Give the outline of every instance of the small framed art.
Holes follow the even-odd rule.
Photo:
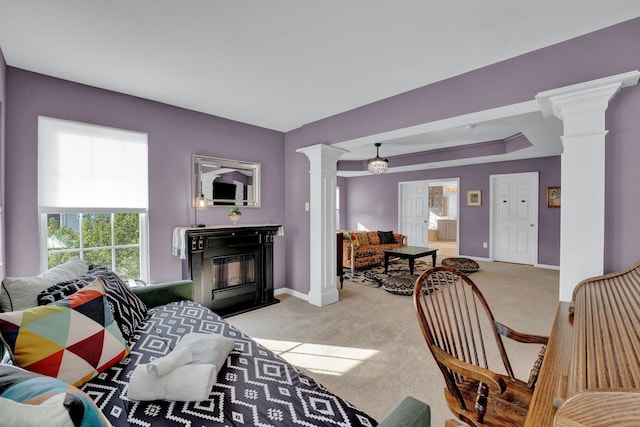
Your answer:
[[[547,208],[561,208],[561,186],[552,186],[547,188]]]
[[[481,206],[481,190],[470,190],[472,191],[467,191],[467,205],[470,206]]]

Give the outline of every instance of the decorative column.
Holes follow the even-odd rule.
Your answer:
[[[605,137],[608,132],[605,128],[605,113],[610,100],[624,87],[637,84],[640,75],[638,71],[626,73],[539,93],[536,98],[545,117],[555,116],[562,120],[564,128],[562,139],[563,151],[561,158],[561,223],[560,256],[560,301],[570,301],[574,287],[583,279],[603,274],[604,266],[605,184]]]
[[[295,151],[305,154],[309,158],[310,164],[310,280],[309,303],[320,307],[337,302],[339,298],[336,282],[336,226],[335,221],[336,199],[337,163],[338,159],[346,150],[322,144],[301,148]]]

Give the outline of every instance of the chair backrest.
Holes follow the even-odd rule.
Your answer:
[[[423,335],[444,376],[449,392],[459,400],[461,407],[465,406],[460,391],[456,384],[464,379],[443,364],[435,347],[464,362],[495,371],[490,365],[490,361],[495,359],[496,348],[501,358],[507,375],[513,379],[514,375],[501,338],[497,331],[493,315],[485,299],[478,288],[466,275],[455,269],[448,267],[435,267],[423,273],[416,281],[414,292],[414,304]]]

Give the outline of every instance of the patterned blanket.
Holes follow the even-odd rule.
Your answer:
[[[192,301],[180,301],[152,309],[150,317],[142,329],[136,330],[130,356],[85,384],[81,389],[89,394],[114,426],[286,426],[327,426],[340,427],[377,425],[376,421],[329,391],[273,353],[260,345],[205,307]],[[153,358],[162,357],[172,350],[181,336],[190,332],[221,334],[235,340],[235,347],[220,372],[208,400],[197,402],[153,401],[128,401],[126,392],[129,378],[137,364],[150,362]]]

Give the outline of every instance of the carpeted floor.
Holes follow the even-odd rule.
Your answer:
[[[230,322],[316,379],[330,390],[381,421],[405,396],[410,395],[430,404],[432,411],[432,426],[442,426],[451,415],[443,396],[443,378],[427,348],[419,329],[410,297],[392,294],[379,288],[345,280],[339,302],[322,308],[316,307],[300,299],[284,294],[279,296],[279,304],[228,318]],[[543,335],[549,333],[557,307],[558,295],[558,271],[511,264],[480,262],[480,270],[470,277],[480,287],[492,308],[496,319],[518,330]],[[505,342],[516,376],[526,379],[539,347]]]

